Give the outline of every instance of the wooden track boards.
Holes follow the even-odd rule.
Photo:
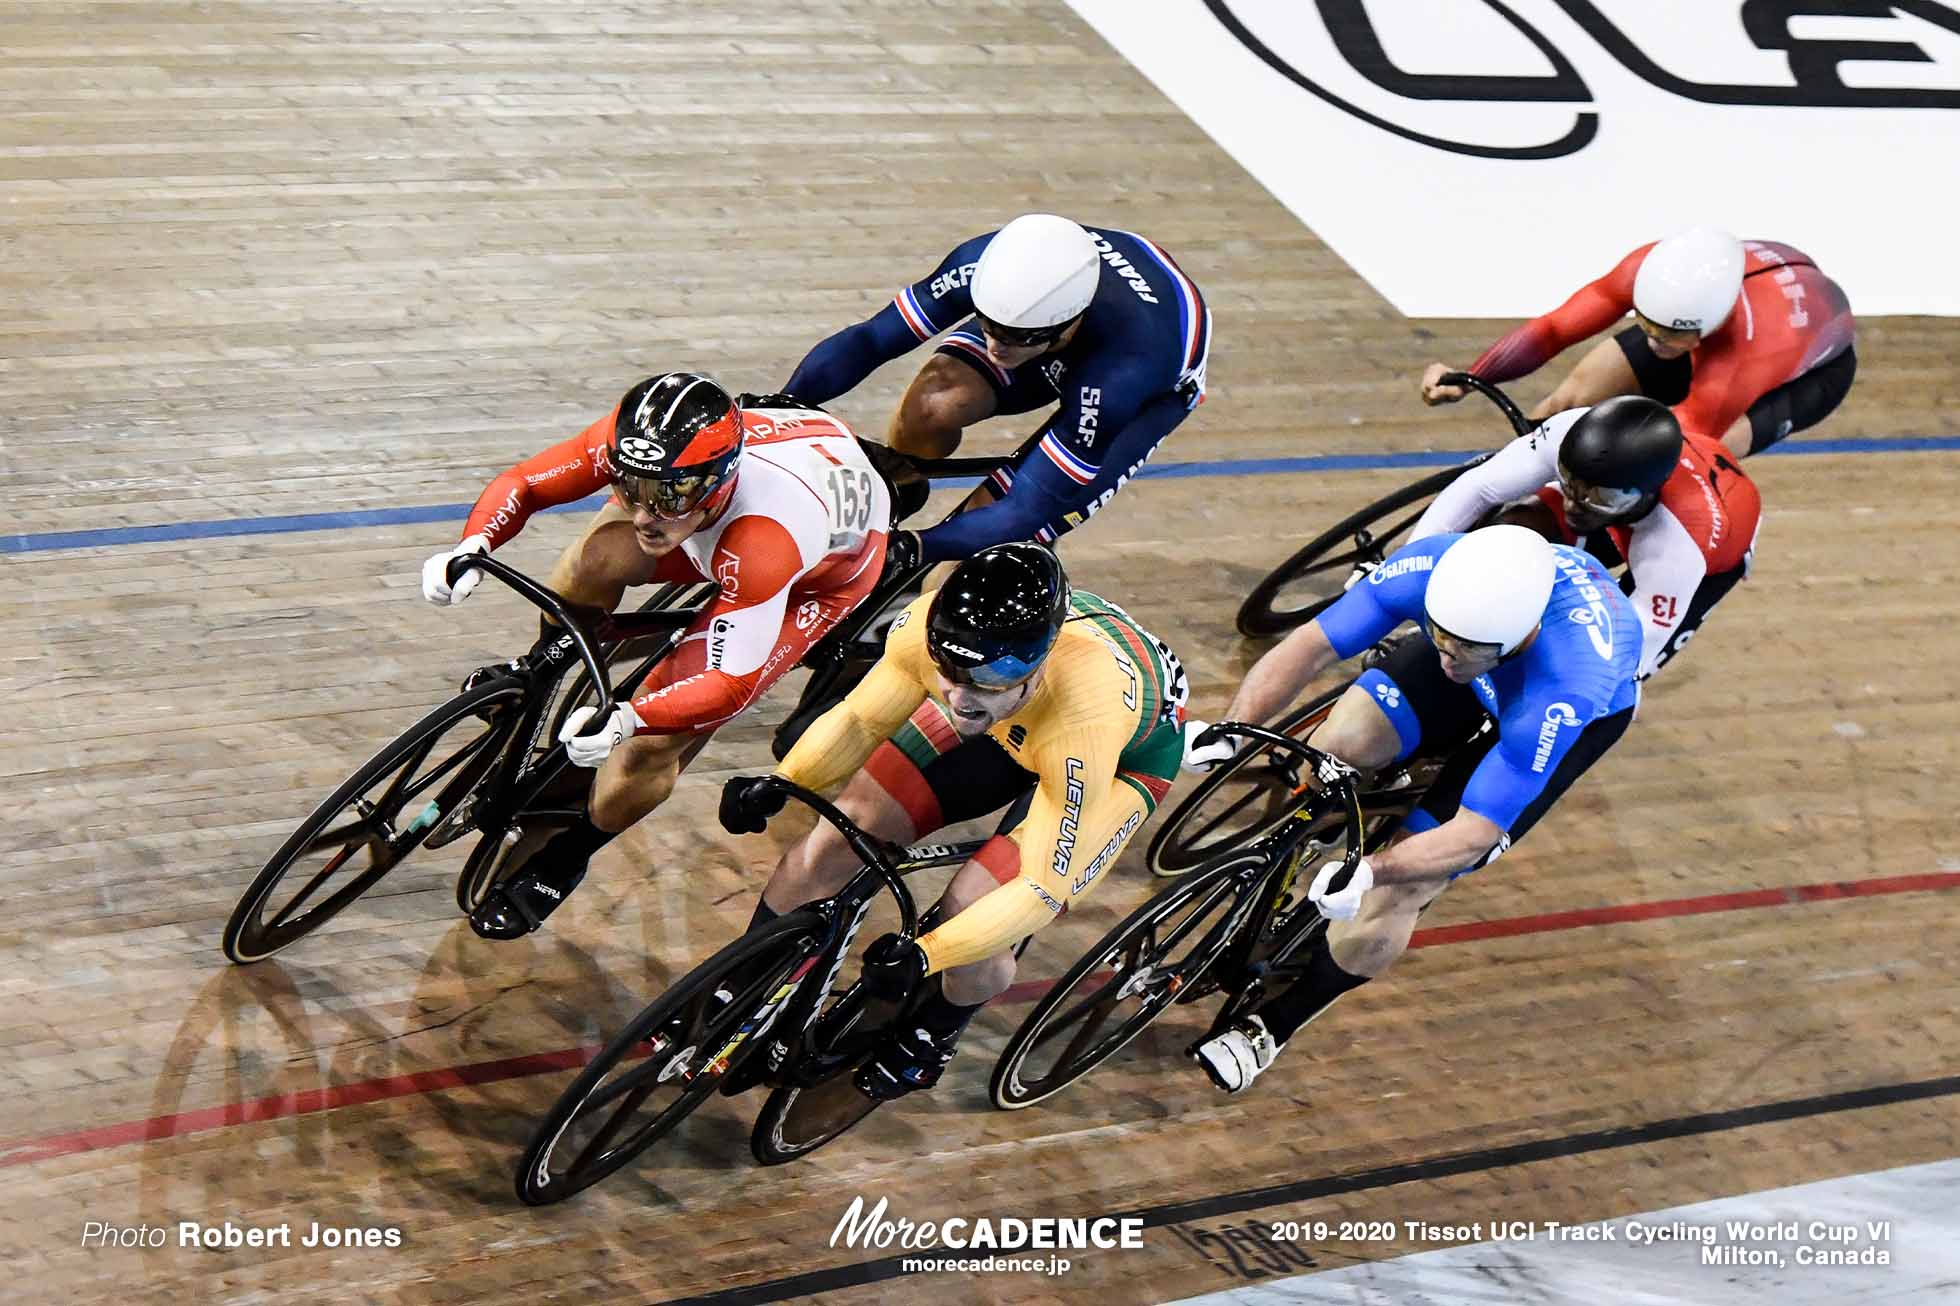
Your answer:
[[[1341,1005],[1242,1102],[1222,1099],[1177,1055],[1192,1026],[1172,1021],[1049,1107],[1008,1116],[984,1106],[984,1073],[1024,1005],[983,1014],[942,1091],[903,1104],[805,1165],[763,1172],[745,1154],[753,1101],[714,1104],[657,1160],[560,1209],[523,1211],[509,1194],[517,1150],[568,1074],[510,1072],[509,1059],[598,1042],[662,984],[741,928],[768,861],[801,825],[736,842],[712,822],[720,778],[760,767],[788,694],[724,732],[664,811],[612,848],[545,936],[496,949],[472,937],[449,903],[455,852],[413,863],[323,937],[250,971],[222,964],[217,933],[248,875],[317,797],[481,660],[522,646],[529,612],[490,589],[451,614],[416,599],[419,561],[454,533],[446,521],[30,552],[8,558],[0,896],[11,906],[0,973],[12,1218],[0,1224],[11,1301],[659,1301],[866,1260],[827,1241],[857,1193],[915,1219],[1134,1211],[1492,1147],[1931,1078],[1950,1072],[1957,959],[1949,895],[1928,889],[1435,945]],[[1165,462],[1482,447],[1502,430],[1472,407],[1425,413],[1413,400],[1423,363],[1471,358],[1491,324],[1404,321],[1058,4],[372,5],[6,5],[0,84],[0,367],[9,406],[0,451],[14,532],[52,532],[459,503],[515,458],[574,431],[649,367],[705,366],[739,387],[773,388],[812,341],[865,313],[963,237],[1029,207],[1147,231],[1203,285],[1217,317],[1211,400],[1161,454]],[[1960,461],[1937,451],[1757,461],[1768,512],[1757,570],[1653,691],[1638,728],[1517,852],[1444,898],[1429,926],[1960,870],[1950,798],[1960,714],[1949,691]],[[1069,1275],[932,1280],[946,1300],[1147,1302],[1238,1282],[1231,1229],[1277,1217],[1587,1219],[1956,1154],[1955,1099],[1935,1096],[1203,1215],[1149,1231],[1144,1252],[1084,1254]],[[1134,608],[1191,666],[1200,710],[1217,710],[1256,651],[1230,632],[1236,602],[1294,539],[1409,478],[1387,470],[1142,481],[1065,547],[1078,580]],[[1954,434],[1953,322],[1895,318],[1861,325],[1859,385],[1820,436]],[[175,1221],[399,1226],[398,1250],[179,1251]],[[1132,855],[1086,909],[1037,941],[1023,974],[1050,977],[1153,887]],[[172,1227],[166,1249],[83,1249],[86,1221]],[[840,407],[876,434],[910,368],[895,365]],[[541,569],[578,522],[540,518],[509,555]],[[914,1302],[918,1279],[837,1289],[835,1300]],[[1413,1245],[1303,1247],[1323,1266]]]

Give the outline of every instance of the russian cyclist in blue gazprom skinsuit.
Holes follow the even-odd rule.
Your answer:
[[[818,343],[796,368],[785,389],[804,402],[822,404],[858,385],[873,369],[940,335],[940,344],[909,386],[889,429],[891,445],[923,459],[949,456],[965,427],[985,419],[1057,405],[1035,450],[976,491],[966,513],[921,534],[895,531],[888,548],[891,570],[970,556],[989,545],[1028,538],[1049,543],[1096,512],[1203,398],[1211,318],[1197,287],[1159,247],[1135,233],[1085,227],[1053,215],[1032,213],[957,246],[929,276],[907,287],[875,315]]]
[[[1418,623],[1428,637],[1407,639],[1345,692],[1308,742],[1358,769],[1371,770],[1401,761],[1423,743],[1449,760],[1396,842],[1363,860],[1345,889],[1329,893],[1338,862],[1322,865],[1307,894],[1331,924],[1311,945],[1305,977],[1266,1000],[1248,1020],[1199,1045],[1196,1055],[1216,1085],[1237,1093],[1269,1066],[1292,1034],[1342,994],[1379,975],[1404,951],[1420,911],[1455,877],[1489,863],[1519,839],[1624,732],[1634,713],[1643,636],[1637,613],[1595,558],[1519,526],[1501,525],[1470,532],[1438,534],[1407,544],[1309,624],[1275,647],[1251,670],[1229,709],[1229,719],[1257,722],[1275,717],[1324,667],[1369,648],[1406,620]],[[1230,756],[1231,744],[1195,745],[1202,723],[1192,723],[1186,764],[1201,770]]]

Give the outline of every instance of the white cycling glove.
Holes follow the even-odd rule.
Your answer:
[[[1362,898],[1374,885],[1373,870],[1364,857],[1356,864],[1352,877],[1345,888],[1336,893],[1328,893],[1331,882],[1344,865],[1344,861],[1335,860],[1324,863],[1311,883],[1307,896],[1323,917],[1332,920],[1350,921],[1357,915]]]
[[[642,723],[630,701],[612,704],[601,720],[596,733],[584,733],[601,710],[595,706],[581,707],[569,715],[558,736],[560,742],[565,746],[567,757],[575,766],[595,769],[603,763],[613,748],[634,735],[641,729]]]
[[[1196,773],[1207,773],[1234,756],[1238,743],[1232,738],[1223,738],[1199,747],[1194,742],[1211,724],[1194,718],[1186,722],[1183,735],[1183,753],[1180,764],[1183,770]]]
[[[440,606],[453,606],[462,602],[482,581],[482,572],[473,568],[460,578],[452,590],[447,577],[447,565],[455,557],[489,553],[489,542],[485,536],[478,534],[466,537],[454,548],[435,555],[426,560],[422,569],[422,593],[427,602]]]

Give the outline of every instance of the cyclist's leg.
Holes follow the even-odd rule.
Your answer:
[[[1330,923],[1328,934],[1334,959],[1343,969],[1368,979],[1380,976],[1404,951],[1420,914],[1447,886],[1382,886],[1364,897],[1359,914],[1351,921]],[[1616,743],[1632,720],[1631,707],[1589,723],[1540,791],[1495,845],[1470,865],[1453,875],[1450,882],[1490,864],[1521,840],[1576,781]],[[1454,756],[1398,837],[1398,841],[1439,825],[1455,813],[1470,775],[1497,740],[1497,731],[1490,728]]]
[[[1630,325],[1588,351],[1549,396],[1528,413],[1534,422],[1571,408],[1588,406],[1619,394],[1643,394],[1671,407],[1686,398],[1692,375],[1691,355],[1665,360],[1654,354],[1649,341],[1637,325]]]
[[[1156,794],[1169,790],[1167,778],[1120,773],[1103,795],[1083,802],[1072,856],[1048,865],[1027,866],[1013,834],[994,835],[957,873],[937,905],[942,921],[918,940],[936,978],[906,1024],[896,1030],[859,1073],[856,1083],[866,1093],[884,1100],[936,1084],[974,1013],[1011,984],[1017,966],[1013,944],[1050,922],[1102,878],[1155,805]],[[1038,792],[1028,818],[1031,823],[1053,822],[1060,817]],[[1019,770],[1003,751],[983,765]],[[1012,781],[1002,768],[994,778],[999,791]],[[1018,784],[1024,788],[1032,778],[1023,770]]]
[[[943,707],[929,698],[887,743],[880,745],[835,801],[842,812],[871,833],[888,840],[908,842],[948,825],[984,815],[1008,803],[1032,779],[1008,760],[1016,790],[1002,793],[998,761],[1006,760],[1005,750],[988,736],[962,741]],[[756,917],[758,923],[840,890],[860,865],[859,860],[833,826],[820,821],[809,834],[786,851],[763,892]]]
[[[1475,692],[1444,677],[1436,651],[1426,638],[1405,639],[1358,679],[1308,742],[1356,765],[1377,766],[1406,758],[1424,743],[1434,751],[1471,736],[1486,716]],[[1336,999],[1374,977],[1363,949],[1337,947],[1332,926],[1310,941],[1300,959],[1305,971],[1298,981],[1272,995],[1246,1020],[1203,1042],[1195,1052],[1213,1082],[1230,1093],[1243,1090],[1270,1064],[1293,1033],[1327,1009]],[[1400,887],[1383,886],[1363,897],[1362,912],[1406,910]],[[1429,885],[1423,902],[1435,894]]]
[[[946,335],[909,385],[888,428],[887,443],[902,452],[920,458],[936,459],[950,456],[958,447],[965,428],[993,416],[1021,413],[1056,401],[1056,393],[1034,364],[1010,370],[999,367],[987,355],[986,346],[974,322],[970,320]]]
[[[667,800],[684,766],[697,754],[707,736],[752,704],[874,588],[884,541],[877,536],[851,577],[831,592],[792,596],[771,654],[756,672],[732,679],[736,692],[722,715],[681,732],[635,736],[613,749],[594,777],[587,813],[547,842],[516,876],[496,887],[472,916],[473,927],[487,938],[510,938],[537,928],[583,880],[593,854]],[[708,640],[690,637],[651,671],[636,697],[655,694],[706,672]]]
[[[627,587],[652,583],[664,559],[649,557],[637,544],[630,514],[611,498],[594,515],[580,535],[561,554],[552,567],[547,584],[570,602],[612,610],[617,607]]]
[[[698,750],[699,740],[748,709],[875,589],[883,557],[884,537],[876,534],[866,545],[847,576],[834,589],[790,595],[774,645],[757,671],[727,678],[732,690],[717,709],[721,715],[695,723],[691,729],[675,735],[639,735],[614,748],[595,776],[590,818],[600,830],[616,833],[631,827],[667,800],[682,768]],[[707,616],[690,629],[676,650],[652,669],[634,697],[657,696],[708,671]]]
[[[1721,436],[1726,449],[1739,458],[1759,453],[1792,434],[1814,427],[1842,404],[1857,374],[1855,350],[1848,346],[1838,356],[1763,395]]]
[[[1690,601],[1690,605],[1658,655],[1651,675],[1656,673],[1676,656],[1697,631],[1713,607],[1747,576],[1752,554],[1745,556],[1742,563],[1724,572],[1704,577]]]

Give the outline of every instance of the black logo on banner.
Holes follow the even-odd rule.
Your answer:
[[[1589,0],[1552,0],[1606,52],[1649,84],[1680,97],[1710,104],[1817,108],[1960,108],[1960,90],[1929,88],[1847,86],[1839,66],[1849,62],[1936,63],[1932,56],[1912,41],[1796,37],[1790,30],[1793,21],[1810,18],[1890,19],[1906,15],[1960,35],[1960,12],[1935,0],[1743,0],[1737,11],[1743,33],[1759,50],[1786,53],[1794,86],[1696,82],[1667,71],[1621,31]],[[1443,139],[1389,121],[1333,94],[1264,43],[1233,10],[1230,0],[1204,0],[1211,13],[1248,50],[1294,84],[1348,114],[1403,139],[1454,153],[1497,159],[1551,159],[1576,153],[1594,140],[1600,124],[1592,93],[1570,60],[1539,31],[1500,0],[1482,0],[1532,44],[1553,68],[1548,75],[1411,74],[1392,63],[1363,0],[1314,0],[1333,45],[1355,72],[1387,93],[1403,100],[1581,105],[1561,136],[1538,145],[1504,146]]]

